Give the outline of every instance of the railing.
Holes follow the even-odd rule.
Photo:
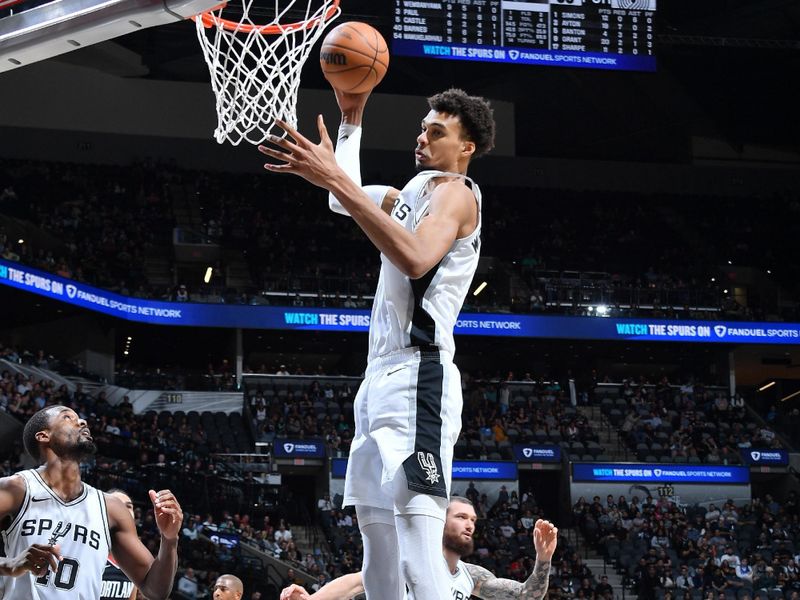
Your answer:
[[[203,233],[178,227],[173,229],[173,244],[204,245],[209,245],[218,246],[220,241],[213,237]]]
[[[538,287],[544,287],[542,297],[544,305],[551,307],[592,307],[603,306],[611,308],[653,310],[658,309],[687,310],[714,313],[720,312],[724,298],[718,290],[704,289],[648,287],[616,285],[609,281],[593,281],[577,280],[572,282],[565,281],[540,283]]]

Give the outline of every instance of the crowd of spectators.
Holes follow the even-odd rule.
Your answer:
[[[730,499],[704,506],[679,506],[666,496],[655,500],[650,494],[597,497],[590,502],[581,497],[573,507],[573,519],[589,541],[601,550],[606,558],[614,562],[631,588],[644,600],[676,599],[741,600],[796,598],[800,595],[800,558],[797,544],[800,539],[800,523],[797,494],[790,492],[782,503],[768,494],[739,504]]]
[[[558,383],[529,380],[517,382],[474,380],[465,375],[462,383],[464,398],[461,435],[455,449],[456,458],[513,460],[512,445],[516,443],[546,443],[563,444],[581,454],[602,455],[598,436],[588,419],[573,406],[568,394]],[[354,434],[353,405],[359,378],[284,379],[272,378],[245,387],[245,395],[254,429],[259,440],[269,442],[278,437],[323,439],[331,456],[346,455]]]
[[[268,378],[246,390],[247,416],[156,412],[135,415],[128,399],[112,407],[101,392],[93,398],[78,385],[73,389],[5,370],[0,373],[0,407],[23,422],[40,407],[56,403],[70,406],[88,420],[100,453],[86,468],[87,480],[102,488],[117,487],[131,490],[139,502],[138,524],[148,548],[158,543],[151,512],[140,490],[169,484],[185,502],[187,521],[183,537],[181,578],[197,582],[198,595],[223,571],[245,567],[241,547],[218,542],[226,533],[317,578],[316,586],[359,568],[363,551],[356,516],[324,497],[318,505],[318,518],[328,544],[315,543],[311,553],[298,550],[290,524],[304,520],[290,489],[281,489],[280,497],[268,504],[252,473],[234,472],[215,455],[250,448],[248,417],[261,439],[323,437],[332,454],[346,453],[353,434],[352,405],[358,378]],[[629,584],[644,598],[701,596],[710,600],[772,598],[800,593],[796,538],[800,533],[800,509],[793,493],[781,504],[769,496],[746,503],[722,502],[717,506],[680,506],[663,497],[657,501],[646,495],[578,501],[572,515],[585,536],[624,572]],[[647,448],[629,447],[638,460],[649,460],[659,440],[665,441],[655,459],[661,461],[738,462],[739,447],[780,447],[770,424],[780,419],[774,408],[761,426],[749,427],[741,397],[730,398],[715,388],[690,380],[676,387],[664,378],[654,384],[632,378],[617,386],[600,386],[579,400],[597,403],[629,443],[647,444]],[[509,376],[492,382],[464,377],[464,425],[457,455],[496,458],[513,441],[559,443],[570,449],[598,444],[596,432],[558,383]],[[530,489],[520,494],[503,490],[495,502],[472,487],[455,491],[472,499],[482,520],[475,535],[476,551],[472,559],[503,577],[524,580],[534,565],[530,530],[537,517],[555,518],[543,513]],[[610,592],[607,582],[591,573],[564,539],[551,574],[551,597],[605,598]],[[42,351],[32,352],[1,346],[0,359],[52,369],[59,361]],[[30,465],[18,442],[1,459],[5,475]],[[295,580],[292,573],[281,584]]]
[[[123,167],[22,161],[4,161],[2,173],[4,191],[0,200],[0,213],[23,219],[39,228],[42,232],[22,241],[4,236],[2,256],[69,278],[85,282],[129,296],[152,297],[156,292],[150,288],[143,269],[148,250],[155,244],[168,246],[173,226],[170,191],[182,185],[180,170],[145,161]]]
[[[209,298],[233,302],[349,307],[367,306],[375,287],[380,261],[353,221],[329,215],[319,189],[286,180],[185,170],[144,160],[124,167],[6,160],[0,173],[0,213],[26,219],[50,235],[21,242],[0,229],[1,256],[128,295],[182,301]],[[601,304],[605,315],[749,319],[777,317],[776,294],[762,295],[769,286],[753,284],[746,302],[732,288],[743,284],[730,271],[738,265],[756,268],[762,276],[786,288],[791,298],[800,295],[796,266],[779,264],[782,249],[790,253],[793,243],[785,227],[751,227],[768,217],[777,225],[800,210],[798,201],[783,197],[772,199],[766,212],[756,203],[736,198],[652,195],[644,200],[640,194],[515,188],[484,185],[483,255],[497,258],[502,266],[486,276],[496,278],[483,295],[468,298],[469,310],[595,314]],[[176,222],[173,205],[176,197],[200,217],[197,234],[245,257],[253,286],[211,295],[209,285],[180,282],[166,290],[149,285],[143,270],[149,250],[160,247],[171,261],[172,230]],[[529,197],[536,197],[536,218],[525,218]],[[214,268],[215,278],[224,280],[225,263]],[[788,306],[780,309],[784,318],[797,317]],[[499,273],[517,274],[522,286]]]
[[[595,389],[595,396],[608,420],[618,431],[621,440],[636,460],[652,462],[691,462],[739,464],[741,460],[740,451],[747,448],[766,449],[784,447],[774,428],[777,412],[767,413],[762,423],[750,417],[745,401],[740,392],[732,396],[726,388],[713,387],[690,379],[679,385],[673,385],[665,375],[655,384],[627,379],[618,386],[603,386]],[[796,409],[789,409],[789,418],[797,423]]]

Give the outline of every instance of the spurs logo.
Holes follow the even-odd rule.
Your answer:
[[[427,475],[426,479],[429,483],[434,484],[439,482],[440,476],[433,456],[430,452],[426,454],[420,450],[417,454],[417,458],[420,465]]]
[[[47,542],[50,546],[54,546],[59,538],[64,537],[71,530],[72,524],[67,522],[65,526],[63,521],[59,521],[55,529]]]

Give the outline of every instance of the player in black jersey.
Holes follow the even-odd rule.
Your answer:
[[[102,580],[100,600],[122,600],[127,599],[132,600],[136,599],[137,591],[135,585],[119,567],[113,557],[113,555],[109,555],[107,561]],[[123,503],[130,513],[132,518],[135,518],[133,503],[129,495],[121,489],[112,489],[107,492],[107,495],[116,497]]]

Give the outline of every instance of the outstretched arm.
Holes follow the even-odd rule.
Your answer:
[[[473,595],[486,600],[504,600],[508,599],[543,600],[548,588],[551,560],[557,544],[557,528],[547,521],[539,519],[535,525],[533,533],[534,545],[537,554],[534,569],[529,578],[523,583],[513,580],[495,577],[491,572],[484,568],[476,565],[466,564],[466,568],[475,582]]]
[[[157,600],[169,597],[177,568],[177,555],[178,537],[182,523],[182,512],[178,501],[168,489],[157,492],[150,490],[150,498],[154,505],[156,522],[161,534],[161,540],[158,555],[155,560],[139,539],[132,517],[120,500],[106,495],[106,500],[112,536],[112,552],[120,567],[148,599]]]
[[[278,119],[277,124],[289,134],[290,138],[269,137],[269,141],[281,150],[259,145],[259,151],[283,163],[268,163],[263,166],[271,172],[297,174],[316,186],[326,189],[333,194],[375,245],[399,270],[412,279],[418,279],[439,263],[456,239],[469,234],[476,226],[477,216],[474,194],[462,181],[452,181],[438,185],[433,193],[428,214],[412,234],[375,204],[361,188],[336,162],[331,140],[320,114],[317,121],[321,142],[315,145],[285,122]]]
[[[335,153],[336,162],[355,183],[360,186],[373,202],[389,215],[399,194],[399,190],[386,186],[371,185],[367,186],[362,186],[360,163],[360,146],[362,131],[361,127],[364,108],[372,90],[361,94],[353,94],[334,89],[336,99],[342,115],[336,142]],[[333,212],[347,216],[351,216],[333,193],[329,193],[329,207]]]
[[[543,599],[548,589],[548,577],[551,563],[537,560],[532,574],[524,583],[509,579],[499,578],[483,567],[467,563],[466,567],[475,582],[475,587],[472,593],[473,595],[486,600],[504,600],[508,599],[539,600]]]
[[[294,584],[281,591],[280,600],[349,600],[358,594],[363,593],[364,590],[361,572],[344,575],[330,582],[310,596],[305,589],[299,586]]]

